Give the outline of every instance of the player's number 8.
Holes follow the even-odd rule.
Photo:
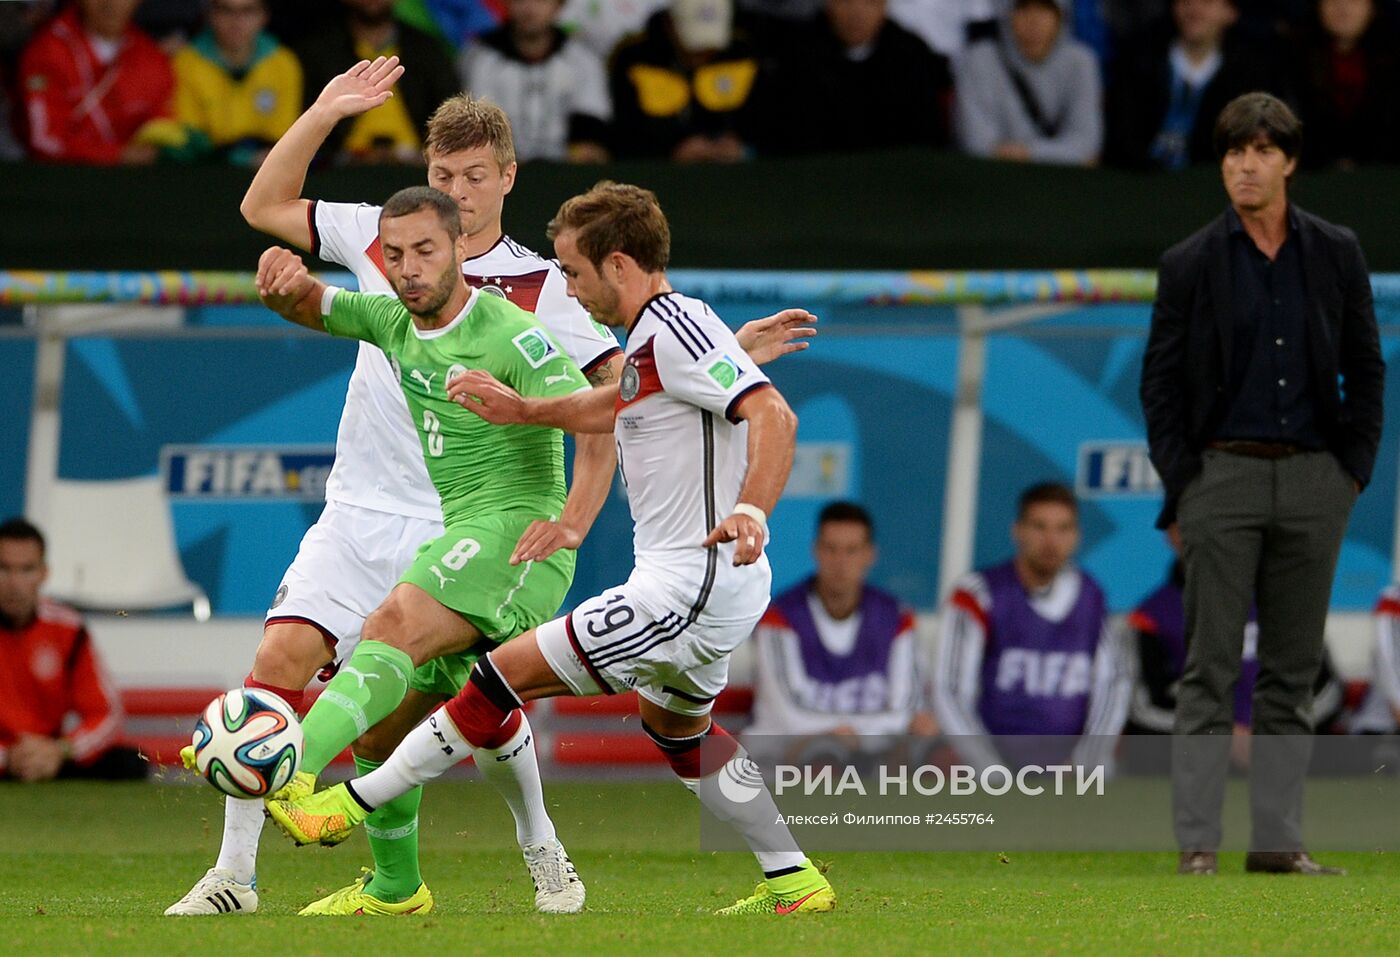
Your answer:
[[[430,410],[423,410],[423,429],[426,434],[426,442],[428,453],[434,457],[439,457],[443,454],[444,446],[443,438],[441,434],[441,422],[437,415]]]
[[[460,570],[475,556],[479,553],[481,547],[477,539],[465,538],[458,541],[451,550],[444,554],[442,558],[442,564],[450,570]]]

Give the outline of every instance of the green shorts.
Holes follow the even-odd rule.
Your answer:
[[[563,548],[546,560],[514,565],[508,560],[522,533],[539,515],[533,512],[515,511],[487,515],[448,526],[443,535],[425,544],[400,581],[418,586],[443,605],[459,612],[488,639],[465,651],[435,658],[416,669],[409,686],[420,692],[453,696],[464,686],[476,659],[496,645],[547,621],[556,614],[572,582],[577,553]]]

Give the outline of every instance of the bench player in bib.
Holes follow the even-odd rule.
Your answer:
[[[669,256],[669,228],[653,194],[637,187],[603,183],[563,204],[549,230],[572,294],[599,320],[627,329],[626,363],[618,389],[582,391],[556,398],[528,396],[481,368],[453,377],[449,392],[472,412],[505,428],[526,424],[564,428],[579,435],[613,431],[634,522],[635,570],[628,580],[476,660],[468,686],[411,732],[378,770],[325,791],[267,803],[272,819],[299,844],[337,844],[378,807],[450,768],[470,749],[489,745],[512,732],[524,701],[560,695],[597,695],[636,689],[643,727],[706,809],[744,835],[765,875],[754,894],[719,912],[785,914],[832,910],[837,902],[830,884],[798,848],[744,749],[710,718],[712,702],[726,684],[730,653],[750,634],[768,605],[771,574],[765,554],[766,520],[788,477],[795,444],[796,416],[707,304],[672,291],[665,272]]]
[[[317,671],[349,657],[369,615],[389,593],[422,544],[443,534],[441,505],[391,363],[378,347],[361,342],[343,410],[324,512],[307,534],[267,613],[264,634],[246,684],[271,690],[302,711],[303,689]],[[496,106],[461,95],[445,101],[428,122],[425,152],[429,180],[457,201],[463,235],[463,275],[469,283],[532,312],[595,386],[615,382],[623,360],[615,338],[567,296],[559,267],[504,235],[501,221],[504,199],[514,185],[516,165],[509,121]],[[395,58],[363,61],[332,81],[273,149],[253,180],[241,208],[250,225],[354,272],[361,291],[391,293],[378,229],[379,207],[302,199],[306,170],[335,123],[382,105],[403,71]],[[418,869],[416,793],[377,812],[367,827],[375,864],[372,874],[306,907],[305,914],[420,914],[432,901]],[[540,795],[532,748],[527,760],[502,762],[486,772],[516,815],[517,832],[542,912],[573,912],[583,907],[583,887],[564,854]],[[264,818],[260,801],[228,798],[219,859],[184,897],[165,911],[170,915],[246,914],[257,910],[256,854]],[[515,558],[545,560],[559,547],[575,548],[592,524],[611,486],[616,454],[607,435],[578,440],[568,498],[556,521],[532,522],[516,547]],[[405,732],[461,686],[469,660],[416,672],[401,706],[353,743],[357,768],[368,771],[389,754]],[[738,336],[761,363],[805,347],[802,314],[792,311],[745,325]]]

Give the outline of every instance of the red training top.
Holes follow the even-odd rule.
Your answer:
[[[120,730],[123,717],[118,697],[112,692],[83,621],[73,609],[42,599],[35,619],[13,631],[7,621],[0,619],[0,773],[8,766],[8,751],[22,732],[53,738],[67,738],[73,759],[80,764],[93,760],[112,744]],[[76,713],[78,724],[65,734],[64,721],[70,713]]]

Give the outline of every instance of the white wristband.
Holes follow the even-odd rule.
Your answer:
[[[765,512],[756,506],[745,502],[740,502],[732,509],[732,514],[743,514],[755,520],[767,531],[767,517]]]
[[[333,299],[339,292],[343,291],[340,287],[332,286],[327,286],[322,295],[320,305],[320,310],[322,318],[330,316]]]

